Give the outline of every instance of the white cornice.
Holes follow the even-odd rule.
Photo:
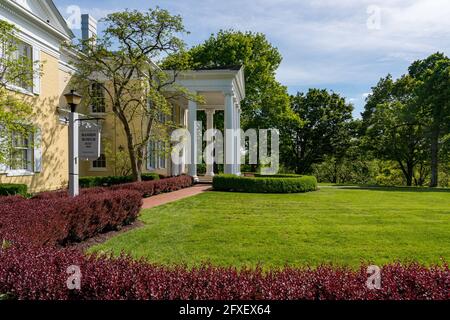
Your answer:
[[[215,90],[224,92],[231,91],[238,101],[242,101],[246,97],[245,88],[244,67],[238,70],[224,69],[197,70],[181,72],[177,80],[178,83],[191,90],[203,91],[213,91]]]
[[[3,0],[0,2],[0,6],[11,13],[15,15],[23,18],[27,21],[32,23],[41,28],[52,35],[64,41],[71,41],[71,35],[66,34],[62,32],[56,28],[40,18],[12,0]]]

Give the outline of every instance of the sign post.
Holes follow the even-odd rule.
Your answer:
[[[79,114],[75,112],[71,112],[69,115],[69,193],[71,197],[79,196],[79,146],[78,142],[79,138],[79,127],[78,122],[79,118]]]

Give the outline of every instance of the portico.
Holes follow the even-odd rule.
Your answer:
[[[206,176],[211,177],[215,175],[214,168],[214,163],[224,164],[224,173],[240,175],[241,147],[240,119],[241,115],[241,102],[245,97],[245,90],[244,71],[242,67],[231,67],[231,68],[200,70],[185,72],[179,76],[177,83],[203,98],[201,103],[189,100],[183,109],[184,115],[184,122],[190,134],[190,150],[186,153],[187,173],[198,180],[197,164],[201,163],[202,151],[202,135],[201,128],[197,128],[198,123],[197,112],[203,110],[206,114],[206,143],[209,149],[216,152],[207,152],[204,160],[206,164]],[[217,144],[218,140],[215,134],[214,114],[219,111],[224,111],[224,128],[216,128],[222,132],[224,140],[223,157],[217,150],[221,150]]]

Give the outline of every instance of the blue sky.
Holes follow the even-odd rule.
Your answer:
[[[248,30],[265,33],[271,43],[279,49],[284,59],[277,75],[280,82],[288,87],[290,94],[313,87],[330,89],[340,93],[355,105],[355,116],[359,116],[364,106],[364,99],[380,78],[390,73],[396,77],[406,72],[407,68],[412,61],[423,58],[434,52],[440,51],[450,55],[450,1],[446,0],[245,0],[167,0],[161,1],[139,0],[95,0],[54,0],[65,17],[69,16],[68,7],[75,5],[80,7],[82,13],[89,13],[98,19],[111,12],[118,11],[128,8],[144,10],[150,7],[160,6],[182,16],[186,27],[192,33],[184,38],[190,46],[203,42],[210,34],[222,29]]]

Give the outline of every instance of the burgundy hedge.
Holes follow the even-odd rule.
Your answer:
[[[77,250],[44,248],[33,248],[26,246],[22,248],[13,247],[0,250],[0,292],[12,299],[41,299],[117,300],[123,299],[142,300],[237,300],[390,300],[441,300],[450,299],[450,274],[448,265],[427,268],[416,264],[404,266],[397,264],[384,266],[381,271],[382,281],[380,290],[369,290],[366,285],[367,277],[365,265],[358,272],[346,268],[322,267],[315,269],[286,269],[265,273],[260,270],[238,270],[231,268],[219,268],[205,266],[189,270],[182,267],[171,268],[156,266],[124,257],[112,260],[106,257],[85,256]],[[68,290],[67,285],[68,275],[67,268],[75,265],[81,269],[81,290]]]
[[[110,188],[100,188],[82,189],[79,197],[69,199],[67,191],[47,192],[39,194],[30,199],[25,199],[20,196],[0,197],[0,240],[5,239],[16,242],[25,241],[38,246],[47,245],[56,245],[63,246],[69,243],[83,241],[100,233],[116,229],[124,225],[129,224],[135,221],[142,205],[142,198],[162,193],[176,191],[193,185],[193,179],[188,176],[180,176],[167,179],[118,185]]]
[[[193,178],[189,176],[176,176],[178,177],[164,178],[166,179],[129,183],[116,185],[106,188],[99,187],[97,188],[87,188],[81,190],[81,194],[86,194],[101,193],[110,190],[131,190],[139,192],[142,197],[148,197],[159,194],[171,192],[190,187],[194,184]],[[67,192],[63,191],[57,192],[48,192],[39,194],[33,198],[37,199],[50,199],[62,197],[67,197]]]
[[[128,224],[136,220],[142,205],[141,195],[137,192],[129,190],[117,190],[115,191],[87,193],[75,198],[59,197],[38,198],[29,200],[16,197],[9,199],[2,199],[0,206],[0,238],[15,242],[25,241],[33,245],[44,246],[64,245],[68,243],[82,241],[103,232],[115,229],[120,226]]]
[[[138,182],[131,183],[119,185],[111,187],[111,189],[116,190],[118,189],[123,190],[132,190],[137,191],[144,197],[149,197],[151,196],[175,191],[192,186],[194,182],[192,177],[188,176],[177,176],[179,177],[166,178],[166,179],[150,181]]]

